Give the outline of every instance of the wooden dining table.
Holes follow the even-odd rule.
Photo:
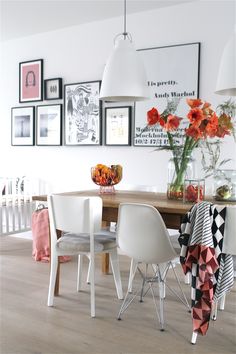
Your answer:
[[[102,218],[104,225],[108,225],[111,222],[117,222],[118,208],[121,203],[140,203],[152,205],[159,211],[164,221],[167,228],[179,229],[183,217],[191,207],[192,203],[184,203],[180,200],[172,200],[168,199],[165,193],[154,192],[138,191],[116,190],[114,194],[100,194],[98,190],[85,190],[81,191],[58,193],[62,195],[87,196],[100,196],[103,201],[103,213]],[[109,254],[102,254],[102,271],[105,275],[109,272]],[[47,201],[47,195],[39,195],[37,196],[33,196],[33,200],[38,201]],[[55,293],[57,295],[59,287],[59,279],[58,279]],[[210,197],[206,200],[213,201]]]
[[[116,190],[114,194],[100,194],[98,190],[85,190],[81,191],[77,191],[60,193],[58,194],[65,195],[90,196],[100,196],[103,201],[103,222],[116,222],[117,220],[119,204],[122,203],[139,203],[148,204],[154,206],[161,214],[165,223],[168,228],[179,228],[180,224],[182,218],[190,208],[192,204],[190,203],[184,203],[180,200],[171,200],[167,198],[166,193],[139,191]],[[39,195],[37,196],[33,196],[33,200],[38,201],[47,201],[47,195]]]

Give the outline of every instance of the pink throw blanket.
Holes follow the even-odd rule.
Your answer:
[[[48,209],[44,208],[33,212],[32,217],[32,233],[33,239],[32,252],[32,256],[36,261],[49,262],[50,260],[49,229],[49,220]],[[69,261],[72,257],[64,256],[60,256],[60,262],[65,262]]]

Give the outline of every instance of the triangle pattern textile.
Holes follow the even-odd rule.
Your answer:
[[[213,301],[217,301],[221,296],[233,286],[233,263],[232,256],[222,254],[224,232],[226,212],[227,208],[224,206],[217,206],[205,201],[200,203],[195,204],[184,217],[180,229],[179,243],[181,247],[180,260],[184,273],[190,272],[192,276],[191,287],[193,330],[205,336],[208,329],[212,305]]]

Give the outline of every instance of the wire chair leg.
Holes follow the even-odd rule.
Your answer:
[[[171,292],[186,306],[189,312],[191,312],[191,308],[185,294],[184,293],[178,277],[174,268],[172,262],[170,262],[169,267],[171,266],[172,269],[176,280],[178,284],[178,286],[183,297],[183,298],[180,297],[176,291],[169,287],[167,283],[166,284],[166,285]],[[166,274],[167,276],[167,271]]]
[[[140,302],[143,302],[144,293],[144,289],[146,280],[147,274],[148,265],[146,263],[145,268],[145,275],[144,277],[140,269],[138,268],[140,267],[137,268],[139,272],[143,279],[141,291],[140,296]]]

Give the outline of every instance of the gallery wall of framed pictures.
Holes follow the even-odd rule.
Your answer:
[[[102,102],[99,98],[101,81],[97,80],[63,84],[63,79],[59,77],[44,79],[44,59],[38,59],[26,61],[19,63],[19,104],[24,102],[24,106],[14,107],[11,110],[11,145],[16,146],[58,146],[62,145],[71,146],[133,146],[137,147],[165,146],[165,132],[160,132],[158,127],[154,127],[147,132],[145,128],[147,113],[152,107],[158,107],[159,112],[163,111],[168,100],[177,97],[182,97],[179,105],[177,114],[184,114],[182,108],[185,104],[185,98],[199,98],[200,52],[200,42],[160,47],[156,47],[139,50],[146,69],[150,96],[149,100],[135,103],[131,102],[125,105],[121,102]],[[31,102],[38,102],[45,101],[33,107]],[[50,104],[46,102],[54,100],[56,104]],[[25,106],[29,102],[30,106]]]

